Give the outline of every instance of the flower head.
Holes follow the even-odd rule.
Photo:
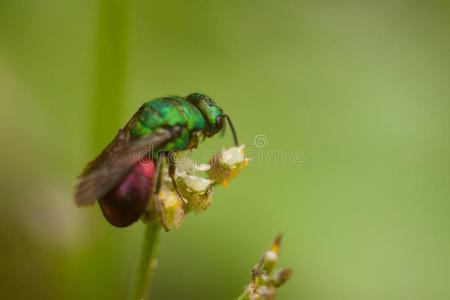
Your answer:
[[[245,145],[243,144],[237,147],[227,148],[213,156],[210,162],[211,167],[208,171],[209,177],[217,183],[220,183],[225,186],[228,186],[228,181],[233,178],[237,176],[248,163],[249,159],[245,157]]]
[[[197,165],[195,162],[187,158],[183,158],[177,161],[177,179],[178,187],[184,198],[188,201],[185,209],[186,212],[193,211],[197,213],[205,210],[211,206],[214,193],[212,185],[212,180],[196,175],[198,171],[206,171],[211,167],[206,164]]]
[[[186,201],[184,206],[173,184],[172,180],[168,175],[168,168],[164,166],[163,173],[163,179],[160,192],[156,195],[154,200],[149,208],[150,219],[159,218],[167,230],[170,230],[181,225],[185,214],[191,211],[198,213],[203,211],[211,206],[214,195],[214,184],[218,182],[228,186],[228,180],[236,176],[243,168],[247,164],[248,160],[244,155],[245,154],[244,145],[237,147],[228,148],[214,155],[209,164],[198,164],[186,157],[178,158],[174,157],[176,166],[175,179],[177,188],[181,195]],[[162,205],[162,214],[158,215],[155,201],[160,201]],[[207,179],[197,174],[201,172],[207,175]]]
[[[161,190],[158,196],[161,200],[163,212],[163,216],[166,224],[169,229],[173,229],[173,228],[181,226],[184,218],[184,212],[182,204],[179,200],[178,196],[174,190],[169,188],[165,183],[161,188]]]

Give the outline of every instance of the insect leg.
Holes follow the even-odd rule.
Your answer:
[[[195,133],[191,134],[190,138],[190,142],[189,149],[193,149],[198,148],[199,142],[199,135],[198,133]]]
[[[175,161],[172,153],[171,153],[167,156],[167,160],[169,165],[168,174],[172,181],[174,187],[179,199],[180,199],[182,203],[181,202],[183,209],[187,201],[182,195],[179,190],[176,180],[175,175],[176,167],[176,163]]]
[[[155,188],[153,194],[156,209],[159,216],[161,220],[161,224],[162,224],[166,232],[170,231],[165,221],[163,213],[163,209],[160,196],[159,194],[160,192],[161,186],[163,179],[163,160],[164,156],[163,155],[159,155],[157,159],[157,163],[156,168],[157,168],[156,177],[156,181]]]

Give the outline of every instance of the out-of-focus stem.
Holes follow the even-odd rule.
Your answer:
[[[120,125],[120,113],[123,108],[126,77],[127,61],[128,39],[130,28],[130,10],[132,0],[98,0],[98,20],[95,41],[93,80],[92,117],[91,119],[93,151],[97,152],[102,149],[116,132],[104,131],[109,128],[118,128]]]
[[[142,247],[142,251],[138,267],[136,272],[134,286],[133,284],[133,289],[130,294],[129,300],[140,300],[147,299],[150,284],[151,280],[152,272],[156,265],[156,255],[157,249],[159,242],[161,226],[158,221],[150,222],[146,225],[144,240]]]

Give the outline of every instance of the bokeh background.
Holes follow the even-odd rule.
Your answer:
[[[201,215],[188,215],[182,227],[162,236],[157,269],[152,284],[151,299],[235,299],[250,280],[250,270],[279,231],[285,233],[280,264],[295,269],[294,277],[278,292],[278,299],[450,299],[450,159],[449,119],[450,107],[450,10],[447,1],[266,1],[215,1],[153,0],[115,1],[0,0],[0,219],[0,299],[125,299],[131,282],[141,245],[143,226],[140,222],[126,229],[113,228],[104,220],[98,207],[78,210],[73,203],[72,187],[84,164],[98,154],[119,129],[143,102],[164,95],[186,95],[197,90],[211,95],[233,119],[240,138],[249,150],[302,152],[300,164],[252,164],[226,188],[217,188],[214,205]],[[230,134],[203,143],[202,150],[232,144]],[[261,149],[253,144],[256,135],[267,136],[267,144]]]

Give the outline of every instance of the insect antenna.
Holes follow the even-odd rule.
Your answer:
[[[237,146],[239,145],[238,142],[238,140],[236,132],[231,120],[229,116],[225,114],[222,116],[225,117],[227,120],[230,126],[233,136],[236,147]]]

